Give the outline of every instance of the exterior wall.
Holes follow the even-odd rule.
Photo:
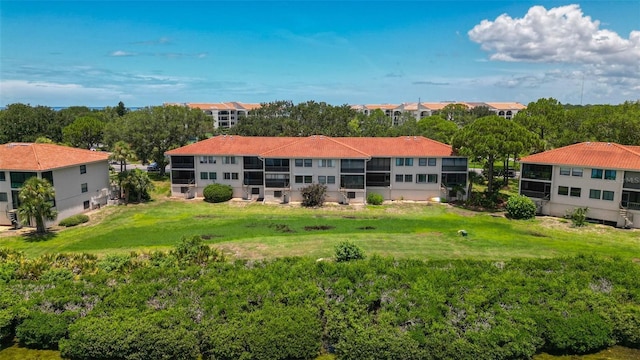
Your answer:
[[[391,169],[391,185],[388,191],[388,197],[384,192],[380,193],[388,200],[426,200],[441,196],[442,166],[442,158],[430,158],[435,160],[435,165],[428,165],[428,159],[426,165],[420,165],[420,158],[392,158]],[[429,175],[436,175],[438,180],[434,183],[418,183],[418,174]],[[407,165],[406,159],[411,159],[412,165]],[[403,164],[399,165],[397,159],[401,159]],[[410,181],[407,181],[407,176],[410,176]],[[403,181],[399,181],[401,177]]]
[[[109,181],[109,173],[107,160],[100,163],[86,164],[86,173],[80,174],[80,165],[54,170],[53,177],[54,187],[56,191],[56,208],[58,212],[57,220],[51,223],[55,223],[68,217],[74,215],[87,211],[97,206],[106,204],[107,198],[102,196],[105,190],[108,192],[110,186]],[[82,193],[82,184],[87,183],[87,192]],[[85,210],[85,202],[89,201],[89,207]]]
[[[0,201],[0,225],[11,225],[8,212],[12,209],[12,201],[11,184],[9,171],[0,170],[0,172],[4,172],[4,180],[0,181],[0,193],[4,193],[7,197],[7,201]]]

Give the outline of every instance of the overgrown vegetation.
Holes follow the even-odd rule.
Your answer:
[[[536,206],[534,202],[529,198],[523,195],[514,195],[509,198],[506,205],[506,212],[507,216],[513,219],[530,219],[535,217],[536,211]]]
[[[566,213],[565,218],[570,219],[575,227],[581,227],[586,225],[587,219],[587,214],[589,209],[586,207],[582,208],[578,207],[578,208],[571,209],[566,211]]]
[[[59,222],[60,227],[61,226],[68,227],[78,226],[77,225],[88,222],[90,217],[84,214],[77,214],[64,219]]]
[[[373,256],[366,260],[345,262],[317,261],[312,258],[283,258],[274,260],[225,262],[204,249],[199,238],[183,238],[172,252],[131,253],[118,259],[62,255],[29,259],[17,252],[0,249],[0,335],[5,339],[15,337],[24,346],[32,348],[59,348],[63,357],[71,359],[167,358],[178,359],[313,359],[322,353],[332,353],[339,359],[515,359],[530,358],[539,351],[562,354],[591,352],[617,343],[640,349],[640,265],[618,258],[583,256],[548,259],[515,259],[507,262],[460,260],[424,261]]]
[[[216,203],[225,202],[231,200],[233,196],[233,189],[230,185],[215,183],[206,186],[203,191],[204,200],[207,202]]]
[[[367,204],[374,205],[379,205],[383,204],[384,200],[384,198],[381,194],[375,193],[369,193],[367,196]]]
[[[324,204],[326,196],[327,186],[323,184],[314,183],[299,190],[302,197],[302,206],[307,207],[320,207]]]

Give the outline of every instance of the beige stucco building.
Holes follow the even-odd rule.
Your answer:
[[[213,182],[231,185],[236,198],[283,202],[302,200],[300,189],[314,183],[327,185],[327,201],[343,203],[364,203],[368,193],[379,193],[387,200],[427,200],[436,198],[449,200],[465,197],[456,190],[465,187],[468,173],[467,158],[453,155],[451,146],[419,136],[408,136],[389,138],[368,138],[316,136],[304,137],[264,137],[218,136],[167,152],[171,159],[171,191],[173,196],[200,197],[205,187]]]
[[[106,204],[109,194],[109,169],[107,153],[86,150],[51,144],[14,143],[0,145],[0,225],[11,225],[11,219],[19,205],[18,193],[23,183],[28,179],[35,176],[39,178],[47,179],[53,184],[56,194],[53,204],[58,213],[57,220],[47,224],[51,225],[70,216],[81,213],[90,209]]]

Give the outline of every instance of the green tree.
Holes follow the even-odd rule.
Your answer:
[[[380,109],[374,109],[370,115],[361,114],[357,114],[355,118],[353,118],[349,124],[352,136],[363,137],[378,137],[387,136],[391,127],[392,119],[388,116]]]
[[[127,114],[128,110],[122,101],[120,101],[117,106],[116,108],[116,112],[119,117],[121,117]]]
[[[57,212],[53,208],[52,202],[55,198],[55,190],[49,181],[45,179],[40,179],[36,177],[32,177],[23,183],[18,195],[20,203],[18,210],[19,215],[23,219],[34,219],[36,223],[36,233],[41,234],[46,233],[45,220],[55,220],[57,216]]]
[[[135,155],[130,146],[125,141],[119,141],[115,143],[112,149],[112,153],[109,157],[110,160],[116,161],[120,163],[120,172],[126,170],[127,162],[135,160]]]
[[[249,115],[240,119],[235,127],[228,130],[228,133],[237,135],[250,136],[297,136],[299,132],[299,122],[291,119],[291,114],[295,105],[290,101],[285,101],[281,100],[268,103],[262,103],[260,108],[255,110]]]
[[[510,120],[506,120],[498,116],[494,115],[478,119],[461,129],[453,138],[453,148],[459,153],[474,158],[483,160],[488,171],[487,177],[488,183],[488,192],[493,192],[494,162],[497,160],[505,160],[511,155],[518,155],[528,153],[537,143],[537,136],[518,124]]]
[[[39,137],[47,137],[57,142],[62,140],[61,128],[57,124],[55,111],[49,107],[41,106],[33,107],[27,104],[15,103],[7,106],[4,110],[0,111],[0,143],[17,142],[33,142]]]
[[[470,111],[467,105],[458,103],[447,104],[442,110],[436,112],[445,119],[453,122],[460,127],[464,126],[472,122],[476,118]]]
[[[186,145],[188,142],[203,138],[208,129],[211,130],[210,121],[206,115],[200,109],[192,109],[182,106],[154,106],[132,111],[110,124],[105,131],[107,142],[113,146],[116,142],[121,140],[127,142],[140,160],[144,162],[151,160],[157,163],[160,169],[160,175],[164,175],[168,160],[164,154],[169,150]]]
[[[535,151],[542,151],[547,148],[551,148],[561,146],[559,141],[562,134],[562,130],[566,122],[566,111],[560,102],[553,98],[542,98],[534,102],[529,103],[526,109],[518,112],[514,117],[513,120],[538,136],[543,141],[539,144],[543,145]]]
[[[64,141],[75,147],[90,149],[94,146],[101,143],[103,136],[104,124],[99,120],[91,116],[82,116],[73,121],[71,124],[63,128],[63,135]]]
[[[139,202],[149,199],[149,191],[154,190],[154,186],[149,178],[147,173],[139,169],[134,169],[118,173],[118,180],[124,193],[125,204],[133,199]]]
[[[422,135],[431,139],[442,142],[450,145],[453,137],[459,129],[455,123],[444,119],[439,115],[434,115],[421,119],[418,123]]]

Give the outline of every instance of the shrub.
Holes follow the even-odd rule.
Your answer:
[[[337,262],[344,262],[363,259],[365,258],[364,251],[359,247],[353,243],[346,241],[338,244],[335,248],[335,256]]]
[[[565,217],[566,218],[570,219],[575,227],[581,227],[586,225],[586,221],[587,217],[588,209],[587,207],[583,208],[575,208],[572,210],[567,210]]]
[[[40,349],[57,349],[59,340],[66,336],[68,324],[64,315],[51,313],[33,312],[16,328],[16,335],[21,345],[31,348]]]
[[[371,205],[380,205],[384,202],[384,198],[381,194],[375,193],[369,193],[367,196],[367,203]]]
[[[60,226],[69,227],[77,226],[77,225],[88,222],[89,221],[89,217],[87,215],[83,214],[78,214],[73,216],[72,216],[62,220],[59,223]]]
[[[215,183],[206,186],[203,192],[204,200],[207,202],[216,203],[225,202],[231,200],[233,196],[233,188],[229,185],[219,184]]]
[[[509,198],[506,205],[506,211],[508,216],[513,219],[530,219],[535,217],[536,211],[536,206],[534,202],[529,198],[523,195],[514,195]]]
[[[190,237],[183,237],[180,243],[169,253],[175,257],[179,264],[188,265],[205,265],[209,262],[219,262],[224,261],[224,257],[222,253],[216,249],[213,249],[203,242],[202,238],[199,236],[194,236]]]
[[[322,184],[312,184],[308,186],[301,189],[301,194],[303,198],[302,202],[302,206],[309,207],[318,207],[323,205],[325,200],[327,187]]]
[[[546,351],[555,354],[581,354],[596,351],[607,347],[613,345],[613,328],[612,323],[606,321],[606,319],[595,313],[591,312],[583,312],[579,313],[571,313],[567,314],[553,313],[547,315],[543,322],[544,331],[544,335],[546,342],[544,347]]]

